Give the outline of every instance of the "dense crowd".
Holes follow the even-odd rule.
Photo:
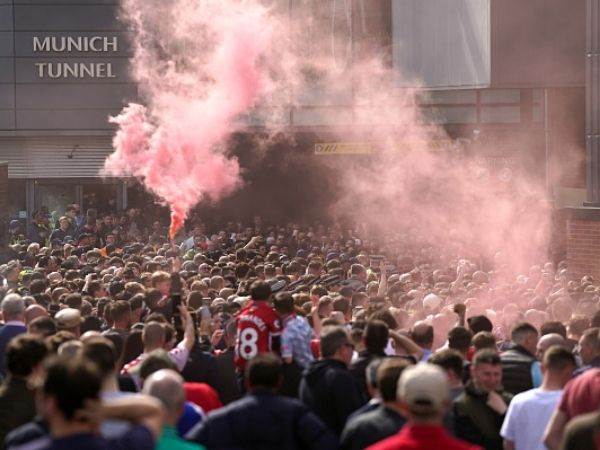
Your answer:
[[[600,285],[591,276],[569,281],[565,262],[536,265],[519,274],[507,264],[466,255],[401,235],[373,235],[365,228],[338,223],[269,225],[256,216],[250,227],[231,222],[208,227],[193,217],[188,230],[170,242],[160,221],[145,222],[140,210],[100,215],[93,209],[82,215],[78,205],[69,205],[61,218],[39,211],[26,229],[18,221],[10,222],[10,247],[0,268],[2,325],[0,332],[0,447],[10,449],[390,449],[583,450],[600,448]]]

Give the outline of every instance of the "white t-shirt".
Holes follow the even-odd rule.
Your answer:
[[[549,391],[545,391],[538,388],[535,388],[516,395],[513,399],[510,404],[500,433],[503,438],[514,442],[515,446],[515,450],[546,450],[543,440],[543,436],[546,428],[561,398],[563,390]]]

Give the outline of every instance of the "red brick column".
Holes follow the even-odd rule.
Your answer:
[[[591,274],[595,279],[600,280],[600,209],[592,208],[583,208],[579,209],[572,209],[569,217],[567,221],[567,256],[569,279],[578,279],[585,275]]]

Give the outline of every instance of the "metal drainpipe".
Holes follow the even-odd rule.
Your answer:
[[[544,108],[544,125],[545,147],[545,168],[546,186],[546,190],[547,194],[551,200],[553,200],[552,183],[551,177],[550,152],[550,129],[549,124],[548,101],[548,89],[544,88],[544,94],[543,98]]]
[[[600,207],[600,116],[599,112],[600,104],[600,0],[587,0],[586,23],[586,99],[586,139],[587,161],[587,201],[583,206]]]

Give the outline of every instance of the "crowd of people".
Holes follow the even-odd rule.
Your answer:
[[[135,210],[119,215],[80,211],[78,205],[68,205],[65,216],[51,217],[41,210],[24,233],[21,223],[10,223],[10,247],[0,268],[1,293],[0,362],[0,447],[8,449],[390,449],[583,450],[600,448],[600,284],[590,276],[570,281],[565,262],[538,264],[519,274],[499,258],[489,261],[392,234],[375,238],[363,227],[352,227],[336,222],[311,226],[266,224],[257,216],[249,226],[231,222],[209,228],[196,219],[175,241],[169,241],[162,223],[142,224],[143,214]]]

